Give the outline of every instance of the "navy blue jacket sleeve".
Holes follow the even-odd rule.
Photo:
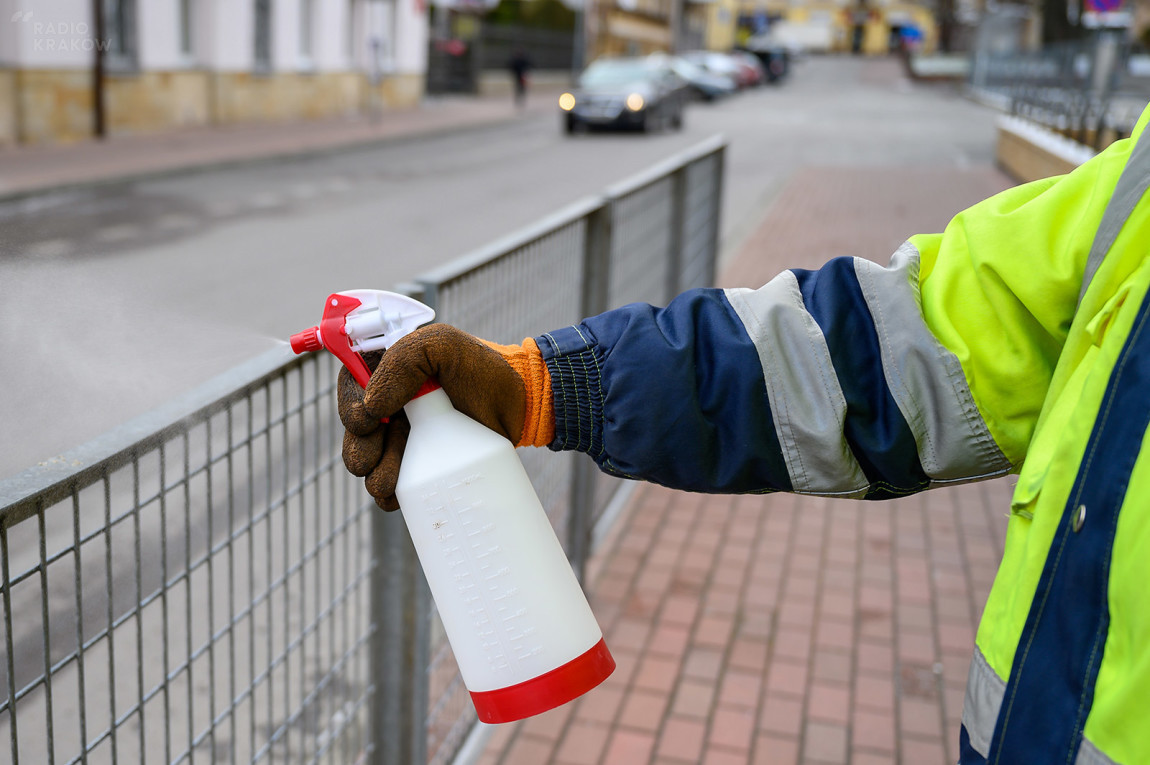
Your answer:
[[[875,499],[912,493],[934,486],[990,478],[1012,469],[975,407],[958,358],[933,335],[921,311],[917,249],[907,242],[886,267],[858,258],[836,258],[817,271],[787,270],[758,289],[702,289],[684,293],[663,309],[635,303],[536,338],[551,375],[557,431],[551,448],[586,451],[604,471],[688,490],[715,492],[789,491],[830,496]]]
[[[756,492],[792,489],[780,451],[758,354],[746,330],[721,289],[701,289],[684,293],[664,309],[638,303],[626,306],[536,338],[551,374],[556,416],[556,436],[551,449],[585,451],[608,473],[694,491],[721,492]]]

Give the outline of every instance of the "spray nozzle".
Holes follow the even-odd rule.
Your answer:
[[[342,361],[362,387],[366,387],[371,373],[359,353],[388,348],[400,338],[433,319],[435,315],[432,309],[407,296],[379,290],[350,290],[333,294],[328,297],[320,324],[291,336],[291,347],[296,354],[326,348]]]

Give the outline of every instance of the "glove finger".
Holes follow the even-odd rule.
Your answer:
[[[380,417],[372,416],[363,406],[364,391],[355,380],[349,371],[344,366],[339,373],[337,383],[337,394],[338,412],[345,429],[359,436],[365,436],[380,428]],[[372,370],[376,368],[382,356],[382,351],[364,354],[365,361]]]
[[[400,465],[410,430],[410,425],[405,415],[401,413],[393,418],[388,428],[382,456],[376,466],[366,478],[365,483],[368,491],[373,497],[380,508],[387,511],[398,509],[399,505],[394,493],[399,474]]]
[[[417,330],[399,339],[386,353],[370,379],[363,401],[367,411],[378,418],[389,417],[397,412],[412,398],[427,379],[435,374],[438,364],[434,363],[437,352],[436,348],[442,341],[445,329],[454,330],[446,325],[431,325]]]
[[[378,465],[384,450],[385,434],[386,428],[377,427],[375,431],[365,436],[356,435],[351,430],[345,431],[342,449],[342,455],[345,466],[350,473],[358,477],[364,477],[371,473]],[[380,425],[377,419],[376,424]]]
[[[457,409],[516,443],[522,434],[524,386],[521,378],[497,352],[474,337],[450,325],[434,324],[422,328],[400,339],[387,351],[370,381],[364,399],[364,408],[378,417],[389,417],[409,401],[430,376],[437,379]],[[506,405],[513,401],[520,402],[518,408]]]

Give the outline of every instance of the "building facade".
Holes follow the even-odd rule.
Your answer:
[[[678,26],[684,0],[595,0],[586,5],[584,10],[588,45],[588,61],[601,56],[629,56],[677,50],[674,31]]]
[[[428,15],[424,0],[0,0],[0,144],[72,141],[93,137],[101,123],[108,135],[154,132],[178,127],[340,116],[416,104],[423,95],[427,57]],[[103,77],[96,77],[98,51],[102,53]],[[103,19],[95,18],[95,7],[102,7]]]
[[[854,52],[869,55],[887,55],[909,44],[921,53],[933,53],[938,47],[938,27],[934,8],[936,0],[593,0],[586,7],[587,36],[590,56],[643,54],[658,51],[683,51],[697,49],[725,51],[747,46],[751,40],[766,37],[789,48],[817,53]]]
[[[688,39],[701,40],[701,46],[711,50],[726,50],[747,45],[751,39],[764,35],[795,49],[820,53],[853,52],[871,55],[884,55],[898,51],[904,40],[913,40],[914,47],[925,53],[934,52],[938,41],[938,27],[932,3],[915,0],[740,0],[690,0],[686,6]]]

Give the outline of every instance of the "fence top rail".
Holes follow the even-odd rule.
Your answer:
[[[35,515],[40,507],[52,504],[89,485],[190,425],[201,422],[243,399],[269,381],[304,363],[304,356],[295,356],[283,345],[254,358],[219,375],[200,386],[77,447],[0,481],[0,528],[9,528]],[[586,197],[522,229],[417,277],[415,281],[432,289],[472,272],[501,255],[526,246],[580,220],[609,204],[613,200],[641,189],[727,146],[727,140],[719,133],[609,188],[606,194]]]
[[[247,396],[267,382],[302,364],[305,357],[295,355],[284,345],[264,353],[225,372],[162,405],[119,426],[82,445],[0,481],[0,528],[9,528],[36,514],[39,507],[58,501],[80,488],[90,485],[107,473],[127,464],[140,453],[178,433],[189,424],[201,422]]]
[[[420,285],[438,286],[459,278],[483,266],[502,254],[522,248],[576,222],[607,204],[605,197],[589,196],[575,202],[562,209],[443,265],[425,272],[415,277],[414,281]]]
[[[419,284],[434,288],[459,278],[485,265],[498,256],[527,246],[603,207],[611,201],[650,185],[664,177],[725,147],[727,142],[724,136],[717,134],[695,145],[677,153],[647,169],[609,187],[605,194],[587,197],[575,202],[555,213],[442,266],[419,275],[415,280]]]
[[[609,187],[606,192],[607,198],[616,199],[631,194],[653,184],[676,171],[727,147],[727,139],[721,134],[716,134],[672,156]]]

